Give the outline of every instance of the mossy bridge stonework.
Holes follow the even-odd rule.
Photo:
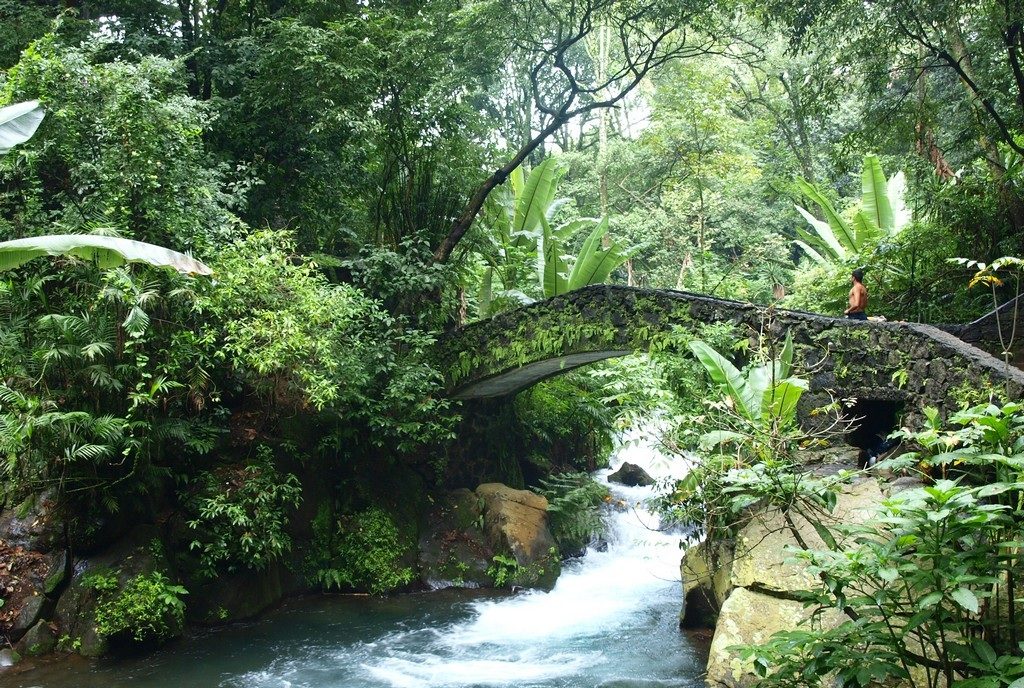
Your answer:
[[[732,323],[741,335],[756,336],[765,331],[776,337],[792,331],[799,364],[810,378],[810,392],[802,403],[810,408],[829,402],[831,396],[899,402],[912,422],[926,405],[946,409],[950,402],[979,402],[988,398],[990,390],[1005,391],[1011,399],[1019,399],[1024,388],[1024,373],[950,333],[964,334],[962,326],[940,327],[913,323],[862,321],[777,309],[686,292],[603,285],[596,285],[500,314],[449,333],[438,344],[452,397],[465,400],[507,396],[546,378],[597,361],[638,352],[658,352],[674,346],[672,332],[678,327],[694,329],[705,323]]]

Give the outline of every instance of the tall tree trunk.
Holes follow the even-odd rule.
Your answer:
[[[915,147],[918,154],[923,158],[929,161],[934,168],[937,175],[943,180],[947,180],[953,177],[954,173],[951,167],[946,160],[943,153],[936,143],[934,133],[926,115],[928,93],[927,86],[928,73],[925,66],[926,56],[923,47],[919,47],[918,53],[919,61],[919,68],[916,86],[918,114],[915,126]]]
[[[978,141],[998,190],[1014,233],[1020,232],[1024,227],[1024,202],[1005,178],[1005,173],[999,149],[985,133],[980,133]],[[974,70],[972,57],[965,44],[959,27],[952,27],[947,33],[951,55],[955,58],[961,73],[961,82],[967,90],[968,96],[975,107],[975,111],[980,121],[984,121],[978,107],[984,112],[989,112],[991,107],[977,91],[977,77]],[[997,241],[997,237],[990,237],[991,250]]]

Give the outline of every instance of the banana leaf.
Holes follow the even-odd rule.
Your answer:
[[[869,154],[864,157],[862,172],[862,207],[868,219],[885,234],[892,233],[894,226],[894,218],[893,211],[888,194],[887,180],[881,167],[880,161],[876,155]]]
[[[44,117],[45,113],[37,100],[33,100],[0,108],[0,155],[6,154],[15,146],[25,142],[34,134]]]
[[[489,194],[483,206],[480,219],[485,227],[493,229],[493,232],[487,232],[486,236],[496,241],[499,246],[507,249],[512,243],[512,234],[511,217],[514,198],[507,187],[499,187]]]
[[[551,228],[547,220],[542,218],[541,224],[542,234],[538,243],[537,258],[538,270],[542,292],[547,299],[564,293],[569,290],[566,275],[567,265],[561,249],[563,245],[561,239]]]
[[[813,185],[802,179],[798,179],[797,183],[802,192],[822,209],[829,226],[838,242],[848,251],[855,253],[857,251],[855,238],[852,229],[846,221],[836,210],[829,200]]]
[[[803,393],[808,387],[808,383],[804,380],[797,378],[788,378],[765,390],[761,400],[761,418],[767,418],[778,419],[784,426],[795,421],[797,404]]]
[[[799,247],[813,260],[820,265],[827,265],[828,261],[817,251],[802,240],[795,240],[794,243]]]
[[[792,364],[794,352],[794,345],[792,335],[792,331],[787,331],[787,335],[784,341],[783,347],[779,357],[778,376],[781,380],[790,377],[792,370]]]
[[[48,235],[0,242],[0,271],[13,269],[37,257],[45,255],[71,255],[87,260],[95,261],[101,268],[115,267],[127,263],[140,262],[159,267],[171,268],[183,274],[209,275],[213,272],[207,265],[187,255],[158,246],[138,241],[99,235]]]
[[[853,218],[853,225],[858,245],[858,251],[862,250],[868,242],[877,240],[884,236],[885,232],[877,227],[869,215],[862,209],[857,212]]]
[[[830,224],[817,219],[808,211],[800,206],[795,206],[798,211],[816,232],[819,238],[818,244],[833,257],[837,259],[842,259],[846,257],[847,253],[847,249],[837,238]],[[811,237],[806,232],[805,241]],[[798,228],[798,233],[803,231]]]
[[[747,418],[752,418],[752,411],[753,403],[745,380],[738,369],[729,361],[708,344],[699,340],[695,340],[689,343],[689,347],[710,376],[715,384],[732,399],[737,411]]]
[[[750,400],[758,400],[762,399],[766,391],[775,382],[772,380],[773,366],[765,365],[760,365],[749,369],[746,376],[747,394]],[[748,420],[756,420],[761,417],[762,409],[762,405],[758,403],[752,403],[749,407],[750,414]]]
[[[526,180],[521,192],[516,194],[518,199],[515,211],[512,230],[516,232],[536,232],[540,227],[541,219],[546,217],[547,210],[553,201],[556,190],[556,168],[555,158],[548,157],[536,167],[532,171]]]
[[[620,245],[614,243],[607,248],[602,248],[602,240],[608,229],[608,218],[604,217],[597,225],[585,241],[573,265],[568,281],[568,289],[572,290],[604,282],[613,271],[627,260],[628,255]]]
[[[493,278],[494,268],[491,266],[487,266],[484,271],[479,297],[479,310],[482,317],[490,316],[490,314],[493,297]]]
[[[722,444],[734,442],[739,443],[747,439],[745,435],[734,431],[724,430],[717,430],[705,433],[701,435],[698,441],[701,448],[706,450],[714,448]]]

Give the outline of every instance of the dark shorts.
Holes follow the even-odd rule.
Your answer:
[[[846,314],[846,318],[854,320],[858,320],[865,321],[868,319],[865,312],[861,311],[862,312],[853,312]]]

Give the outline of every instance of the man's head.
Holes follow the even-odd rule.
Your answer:
[[[851,271],[851,280],[856,283],[862,283],[863,279],[863,269],[858,268]]]

